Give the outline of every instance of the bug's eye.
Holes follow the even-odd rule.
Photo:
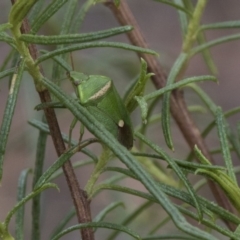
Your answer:
[[[80,80],[73,80],[74,85],[76,86],[80,85],[82,81]]]

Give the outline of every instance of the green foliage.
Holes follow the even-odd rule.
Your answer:
[[[39,133],[36,148],[36,157],[33,168],[24,169],[20,172],[17,190],[17,202],[0,224],[0,238],[4,240],[25,239],[24,225],[26,220],[24,216],[27,207],[26,203],[31,201],[32,213],[31,240],[40,240],[43,230],[41,226],[41,215],[45,206],[41,204],[42,192],[50,188],[62,189],[52,182],[65,174],[69,187],[72,192],[71,180],[66,173],[64,166],[70,158],[81,153],[86,157],[71,164],[74,171],[88,165],[92,167],[85,186],[79,179],[80,192],[84,193],[92,204],[80,210],[92,213],[93,218],[92,222],[81,222],[71,225],[79,211],[69,206],[70,210],[51,231],[50,239],[56,240],[73,231],[92,228],[98,237],[98,229],[104,228],[108,240],[116,239],[119,234],[123,233],[135,239],[194,239],[215,240],[221,235],[234,240],[240,239],[239,229],[240,193],[236,175],[240,170],[233,164],[233,154],[240,158],[240,123],[234,133],[227,123],[229,117],[240,112],[240,106],[224,112],[200,86],[198,82],[217,82],[216,67],[210,53],[210,48],[223,43],[240,39],[239,33],[208,41],[205,35],[205,31],[240,28],[240,21],[233,21],[201,24],[207,4],[207,0],[197,0],[195,6],[191,0],[153,0],[159,4],[166,4],[178,13],[182,37],[181,50],[170,69],[164,87],[153,90],[150,81],[154,78],[162,81],[158,72],[151,72],[154,68],[152,59],[159,55],[156,51],[142,47],[135,38],[134,44],[114,41],[100,40],[124,34],[131,37],[138,27],[128,25],[83,33],[81,28],[88,13],[95,5],[106,4],[120,13],[123,2],[119,0],[109,1],[87,0],[83,4],[76,0],[64,0],[47,3],[43,0],[18,0],[9,10],[8,22],[0,24],[0,41],[11,49],[0,69],[0,79],[3,84],[5,76],[11,78],[0,129],[0,179],[11,174],[5,171],[6,150],[10,151],[15,147],[14,143],[8,148],[10,130],[19,98],[20,88],[27,72],[33,81],[37,93],[46,99],[34,108],[45,112],[40,121],[35,119],[27,121]],[[213,149],[209,143],[209,151],[200,151],[202,147],[189,143],[191,151],[185,150],[185,159],[178,150],[174,155],[171,150],[178,149],[176,135],[172,134],[171,109],[174,104],[179,107],[179,115],[187,113],[180,110],[183,104],[176,101],[176,96],[181,96],[186,89],[201,99],[202,105],[190,104],[187,109],[195,114],[209,114],[204,123],[206,128],[201,132],[188,122],[179,124],[188,124],[187,129],[180,129],[185,137],[196,131],[201,139],[213,134],[212,130],[216,130],[220,146]],[[99,65],[104,62],[107,68],[96,74],[93,65],[85,74],[84,63],[80,65],[81,73],[73,69],[73,61],[72,52],[89,49],[94,52],[96,48],[102,50],[108,48],[118,49],[118,54],[113,58],[118,60],[128,51],[141,56],[138,73],[131,82],[122,99],[116,87],[117,82],[109,77],[115,72],[115,76],[124,71],[124,63],[116,70],[111,63],[102,58],[97,59]],[[57,140],[68,143],[68,149],[46,167],[45,162],[48,158],[48,137],[56,126],[48,118],[58,108],[58,119],[65,117],[61,114],[68,111],[76,120],[72,123],[67,119],[70,130],[69,135],[61,133]],[[222,190],[221,201],[228,199],[239,214],[233,213],[209,199],[202,197],[198,190],[208,184],[213,180]],[[210,72],[200,76],[187,76],[187,70],[194,56],[202,53],[202,58]],[[113,190],[121,200],[107,199],[108,203],[96,215],[93,208],[99,193],[103,195]],[[40,35],[39,30],[43,31],[59,12],[61,13],[61,26],[50,35]],[[149,133],[161,123],[162,138],[165,142],[160,146]],[[71,130],[78,120],[81,125],[79,141],[72,139]],[[221,154],[224,165],[211,163],[211,157],[216,154]],[[26,16],[31,24],[29,31],[23,30],[26,23],[21,27]],[[15,215],[15,236],[8,224]],[[75,96],[70,95],[67,86],[71,79]],[[167,223],[172,223],[171,232],[161,231]],[[39,47],[39,55],[34,49],[34,44],[47,46],[47,50]],[[122,61],[133,70],[135,64],[126,59]],[[99,143],[100,153],[92,149],[93,143]],[[198,181],[194,186],[193,178],[189,178],[190,174],[198,175]],[[138,109],[135,121],[130,120],[134,109]],[[137,183],[145,189],[137,188],[129,183]],[[33,177],[32,184],[28,187],[32,172]],[[130,21],[128,17],[120,23]],[[122,120],[126,130],[122,131]],[[95,137],[89,138],[88,131]],[[185,216],[197,222],[186,220]],[[56,141],[54,146],[59,154]],[[10,180],[7,187],[12,188]],[[150,6],[153,1],[146,1]],[[228,226],[239,226],[235,229]],[[135,201],[136,197],[142,201]]]

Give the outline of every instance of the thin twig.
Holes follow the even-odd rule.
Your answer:
[[[199,130],[190,116],[183,96],[183,91],[176,90],[172,92],[171,99],[171,113],[182,133],[187,142],[192,150],[196,144],[204,155],[214,164],[216,164],[210,153],[203,139]],[[132,44],[140,47],[147,48],[148,45],[143,36],[142,32],[125,0],[121,0],[120,6],[117,8],[112,0],[107,0],[105,3],[106,6],[110,8],[117,19],[121,25],[130,25],[134,27],[133,31],[127,33],[128,37]],[[151,77],[156,89],[159,89],[165,86],[167,77],[161,65],[158,60],[154,56],[141,53],[137,53],[139,57],[144,58],[148,65],[148,71],[156,74]],[[209,180],[208,183],[215,198],[218,204],[232,213],[233,209],[229,202],[227,198],[222,191],[216,184]],[[231,230],[235,230],[236,226],[226,221],[225,222]]]
[[[70,192],[75,206],[78,220],[79,224],[80,223],[92,222],[91,218],[90,203],[86,194],[85,191],[80,188],[70,160],[63,165],[63,171],[65,175]],[[45,108],[44,111],[48,125],[49,125],[50,133],[58,156],[60,156],[65,152],[66,148],[64,142],[62,138],[61,133],[55,112],[53,108]],[[94,234],[92,228],[81,229],[81,239],[86,240],[94,240]],[[51,98],[50,94],[48,90],[44,90],[38,93],[42,103],[51,102]],[[36,46],[32,44],[29,44],[29,51],[33,59],[36,60],[38,55]],[[29,32],[30,28],[27,19],[24,19],[23,23],[21,27],[21,32],[24,34]],[[40,65],[41,72],[43,76],[43,71]],[[13,4],[17,0],[11,0]]]

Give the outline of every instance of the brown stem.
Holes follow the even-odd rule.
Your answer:
[[[78,220],[79,224],[80,223],[92,222],[91,218],[90,203],[86,194],[84,190],[81,189],[78,182],[70,160],[63,165],[63,170],[71,195],[73,202],[75,206]],[[44,108],[44,112],[46,117],[47,122],[49,126],[51,136],[58,156],[61,156],[65,152],[66,148],[64,142],[62,138],[61,133],[55,112],[53,108]],[[81,229],[81,239],[86,240],[94,240],[94,234],[92,228]],[[38,92],[40,98],[42,103],[51,102],[51,97],[49,91],[45,89],[45,90]],[[38,55],[36,46],[32,44],[29,44],[29,51],[33,59],[36,60]],[[29,32],[30,28],[27,19],[24,19],[23,23],[21,27],[21,31],[23,34]],[[40,70],[43,76],[43,71],[40,65]],[[17,0],[11,0],[13,4]]]
[[[171,113],[182,133],[191,149],[193,149],[194,145],[197,145],[204,155],[214,164],[216,164],[210,153],[203,139],[199,130],[190,116],[184,99],[182,91],[173,91],[171,97]],[[120,6],[117,8],[114,4],[112,0],[107,0],[105,5],[109,7],[121,25],[130,25],[134,27],[133,31],[127,33],[128,37],[132,44],[141,47],[146,48],[148,47],[147,43],[144,38],[142,32],[125,0],[121,0]],[[138,53],[139,57],[144,58],[148,65],[148,71],[156,74],[152,76],[152,80],[156,88],[159,89],[165,86],[167,77],[161,65],[158,60],[154,56],[141,53]],[[222,191],[216,184],[209,180],[208,181],[209,185],[214,196],[218,204],[232,213],[233,209],[229,202],[227,198]],[[231,230],[235,230],[236,226],[226,220],[225,222]]]

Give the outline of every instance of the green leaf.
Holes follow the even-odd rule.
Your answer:
[[[50,239],[51,239],[63,230],[64,228],[76,214],[76,212],[75,207],[72,207],[72,208],[68,213],[57,226],[52,233]]]
[[[154,0],[154,1],[163,3],[167,5],[169,5],[180,11],[182,11],[187,14],[187,15],[192,16],[192,13],[187,10],[187,9],[180,5],[175,3],[168,0]]]
[[[26,16],[28,12],[29,12],[32,7],[38,0],[23,0],[19,1],[16,1],[13,5],[10,12],[9,17],[9,23],[12,24],[13,28],[17,28],[16,29],[20,27],[22,23],[22,21]]]
[[[237,182],[233,167],[233,165],[230,152],[229,147],[227,136],[225,128],[225,120],[223,116],[222,110],[219,106],[216,110],[216,120],[218,132],[218,134],[221,146],[223,156],[224,160],[227,170],[228,175],[232,180],[234,182],[237,184]]]
[[[219,170],[211,171],[204,169],[198,169],[196,173],[201,174],[210,178],[216,182],[217,182],[219,186],[223,189],[226,194],[226,195],[237,210],[240,212],[240,207],[239,200],[238,200],[240,197],[240,190],[238,186],[226,173]],[[199,160],[203,163],[211,165],[209,164],[211,164],[209,160],[205,158],[205,157],[197,147],[195,145],[195,152]]]
[[[15,48],[14,42],[15,43],[13,38],[8,35],[7,33],[3,32],[1,33],[0,34],[0,41],[8,43],[8,44],[14,48]]]
[[[221,29],[225,29],[240,28],[240,21],[225,21],[227,22],[222,22],[212,23],[210,24],[202,25],[200,29],[201,31],[210,30]]]
[[[24,206],[21,206],[16,213],[16,239],[21,240],[25,239],[24,238]],[[31,171],[30,169],[26,169],[22,171],[18,181],[18,194],[17,201],[19,202],[25,197],[26,191],[27,179],[28,175]]]
[[[175,240],[175,239],[179,240],[183,239],[184,240],[196,240],[195,238],[189,237],[185,235],[179,234],[169,234],[165,235],[155,236],[145,237],[141,239],[144,240],[159,240],[164,239],[162,240],[171,239]]]
[[[219,38],[215,40],[210,41],[204,44],[200,45],[199,46],[192,49],[191,54],[192,56],[204,50],[212,47],[223,43],[232,41],[240,39],[240,34],[233,34],[235,35],[231,35],[224,37]]]
[[[68,0],[59,0],[57,1],[52,1],[41,13],[37,18],[35,18],[34,22],[32,24],[31,32],[34,34],[38,32],[42,25],[58,11]]]
[[[34,197],[39,194],[43,191],[49,188],[54,188],[58,189],[56,184],[48,183],[43,185],[42,186],[42,187],[32,192],[25,197],[19,202],[15,205],[13,209],[9,212],[3,224],[4,224],[4,228],[8,233],[8,226],[11,219],[14,214],[28,201]]]
[[[157,54],[155,51],[139,47],[130,45],[129,44],[112,42],[94,42],[92,43],[84,43],[72,46],[64,47],[60,49],[55,50],[48,53],[44,54],[37,59],[36,64],[38,64],[41,62],[58,55],[73,51],[91,48],[95,48],[99,47],[103,48],[104,47],[108,47],[119,48],[132,51],[144,53],[148,54],[157,55]]]
[[[189,234],[194,234],[197,238],[209,240],[210,239],[217,239],[209,234],[204,232],[193,226],[189,224],[173,205],[166,196],[159,188],[156,183],[146,172],[129,152],[126,148],[121,145],[112,135],[112,134],[105,129],[100,122],[97,122],[95,118],[82,106],[76,103],[73,99],[68,97],[60,88],[47,79],[43,79],[42,83],[43,83],[45,87],[49,89],[51,93],[55,95],[74,115],[78,119],[86,126],[86,128],[98,138],[112,150],[115,155],[132,171],[137,175],[143,184],[153,196],[157,197],[156,198],[166,211],[172,218],[177,227],[183,231]]]
[[[25,61],[21,61],[20,65],[17,71],[17,75],[16,73],[14,74],[12,79],[10,88],[6,105],[4,112],[3,118],[0,130],[0,143],[1,141],[0,148],[0,180],[1,180],[3,172],[3,164],[8,137],[12,120],[16,104],[18,94],[21,82],[25,64]]]
[[[96,191],[101,191],[99,190],[106,189],[116,191],[129,194],[143,198],[148,200],[152,202],[158,203],[158,200],[149,194],[147,193],[124,187],[116,185],[108,184],[101,184],[97,187]],[[199,199],[201,203],[203,208],[205,208],[206,212],[213,211],[217,216],[220,214],[229,221],[233,220],[235,224],[239,224],[240,219],[238,218],[234,215],[222,208],[218,206],[214,203],[207,200],[201,197],[199,197]],[[158,184],[161,189],[163,191],[171,196],[175,197],[184,201],[184,203],[189,203],[187,204],[193,205],[193,202],[192,202],[190,197],[188,193],[173,188],[163,184]],[[201,224],[203,224],[227,236],[232,237],[237,240],[238,240],[237,236],[227,229],[225,229],[215,224],[216,223],[208,220],[209,219],[203,218]],[[175,205],[176,209],[177,208],[183,213],[198,221],[199,221],[199,216],[191,211],[186,210],[185,208],[178,205]],[[192,236],[196,236],[194,232],[189,232],[188,234]],[[194,239],[205,239],[203,235],[198,237]],[[211,235],[206,239],[212,239],[212,236],[215,240],[215,237]],[[236,223],[235,221],[236,219],[237,221]]]
[[[212,58],[211,54],[210,49],[206,49],[202,51],[202,55],[206,64],[208,67],[211,73],[215,75],[217,74],[217,68]],[[204,32],[199,32],[198,35],[197,40],[199,45],[205,44],[206,42],[206,40]]]
[[[87,159],[89,160],[81,160],[73,163],[72,166],[75,169],[91,164],[96,163],[97,162],[91,159]],[[53,173],[49,179],[49,181],[51,181],[57,178],[63,174],[63,170],[61,168],[59,169]],[[90,150],[89,153],[91,153]],[[96,157],[95,155],[94,157]]]
[[[155,74],[149,73],[147,73],[147,64],[145,60],[141,58],[141,70],[139,78],[135,84],[136,85],[132,86],[131,90],[129,90],[128,94],[125,98],[124,103],[129,113],[133,112],[137,106],[137,102],[135,98],[133,97],[139,97],[143,96],[146,84],[148,79]]]
[[[166,92],[168,93],[165,93],[163,98],[162,115],[162,128],[165,140],[168,147],[172,150],[174,150],[171,134],[170,127],[170,92]],[[181,70],[186,61],[188,57],[187,54],[183,53],[181,53],[178,58],[175,62],[170,72],[167,80],[167,84],[166,86],[173,84]]]
[[[64,153],[50,166],[38,180],[34,187],[34,189],[37,189],[42,187],[42,185],[44,185],[55,171],[57,170],[67,161],[78,151],[79,147],[79,145],[73,145],[69,150]]]
[[[27,122],[32,126],[50,135],[50,131],[48,125],[41,122],[42,121],[35,120],[31,120]],[[96,163],[98,161],[97,156],[92,153],[91,151],[86,148],[82,148],[81,151],[83,153],[88,156]],[[69,143],[69,137],[63,133],[61,133],[63,139],[65,143]],[[76,141],[72,140],[71,143],[72,146],[78,144],[78,141]]]
[[[95,1],[97,0],[86,0],[83,4],[80,9],[77,13],[75,18],[71,27],[71,32],[75,33],[80,31],[78,30],[81,29],[82,24],[86,16],[86,15],[92,6],[95,6],[98,2]]]
[[[161,96],[163,94],[173,90],[176,89],[183,87],[186,85],[190,84],[194,82],[205,81],[212,81],[217,82],[217,78],[213,76],[209,75],[202,75],[204,76],[199,76],[191,77],[184,79],[172,84],[167,85],[167,86],[155,91],[144,96],[145,101],[147,101],[154,98]]]
[[[64,60],[61,56],[54,56],[53,59],[56,63],[60,65],[67,73],[71,71],[72,71],[72,66],[70,66],[68,62]],[[49,52],[45,50],[41,50],[40,52],[46,54],[44,53],[49,53]]]
[[[232,145],[233,149],[232,149],[229,147],[230,152],[232,150],[234,150],[239,159],[240,159],[240,143],[239,139],[237,135],[233,133],[233,132],[228,126],[227,135],[229,140]]]
[[[14,73],[16,69],[17,68],[12,68],[10,69],[5,70],[1,72],[0,73],[0,79],[10,75]]]
[[[143,204],[142,204],[133,211],[130,215],[126,216],[124,220],[121,223],[121,225],[125,226],[129,224],[130,223],[142,213],[146,208],[150,207],[153,203],[149,201],[148,201]],[[120,232],[115,230],[107,239],[108,240],[112,240],[116,239],[117,235],[121,233]]]
[[[187,13],[180,10],[177,10],[179,18],[180,25],[181,29],[182,37],[183,41],[187,32],[189,19],[189,15],[185,14]],[[192,16],[193,8],[189,9],[187,8],[182,0],[173,0],[174,3],[180,6],[182,7],[180,8],[186,9]]]
[[[61,27],[60,35],[67,34],[71,32],[71,27],[74,23],[74,17],[76,13],[75,13],[78,6],[79,2],[78,0],[69,0],[67,8],[66,8],[63,20]],[[62,48],[62,46],[58,46],[61,48]]]
[[[232,239],[238,240],[239,239],[239,235],[235,234],[227,229],[215,223],[215,219],[212,221],[206,218],[204,218],[202,222],[205,226],[212,230],[214,230],[222,234],[231,238]],[[187,209],[181,206],[179,206],[179,210],[184,214],[198,221],[198,218],[197,214],[193,213],[191,210],[187,210]]]
[[[111,223],[103,222],[92,222],[90,223],[84,223],[73,226],[66,229],[57,235],[53,238],[50,240],[57,240],[68,233],[73,231],[76,230],[84,228],[106,228],[116,230],[127,233],[129,235],[135,238],[140,240],[141,239],[138,234],[134,232],[128,228],[124,226]]]
[[[28,19],[32,27],[32,24],[39,15],[40,13],[41,15],[41,11],[45,3],[45,0],[38,0],[37,3],[35,3],[30,12],[28,15]]]
[[[168,216],[166,217],[162,220],[161,221],[160,223],[159,223],[155,226],[149,231],[149,234],[152,235],[156,232],[162,227],[170,221],[172,219]]]
[[[6,24],[0,24],[0,33],[12,27],[13,26],[9,23],[4,23]]]
[[[215,126],[216,125],[216,121],[214,119],[213,121],[209,123],[205,129],[203,130],[201,134],[203,138],[207,138],[206,137],[211,131]],[[235,114],[240,112],[240,107],[235,107],[237,108],[234,108],[224,113],[224,117],[227,118]],[[191,152],[187,158],[186,157],[186,161],[190,161],[191,160],[193,156],[192,151]],[[216,150],[214,150],[213,155],[215,151]],[[213,104],[216,106],[214,103]],[[216,108],[215,109],[216,111]]]
[[[179,167],[191,169],[194,171],[195,171],[199,168],[207,169],[224,170],[222,171],[226,170],[226,168],[221,166],[215,165],[206,165],[193,162],[189,162],[182,160],[174,159],[174,161]],[[154,154],[142,153],[135,152],[133,152],[131,153],[135,156],[141,156],[151,158],[162,160],[167,160],[163,157],[165,156],[161,156]]]
[[[191,196],[195,204],[195,206],[197,209],[199,216],[199,220],[201,221],[203,214],[201,207],[198,201],[196,193],[188,179],[187,179],[185,175],[175,162],[175,161],[170,158],[162,149],[139,133],[135,133],[135,136],[139,138],[141,140],[151,148],[155,151],[161,156],[163,156],[163,157],[171,167],[184,184],[186,188]]]
[[[46,146],[48,134],[43,131],[40,130],[39,133],[37,145],[36,158],[35,163],[33,176],[32,189],[34,189],[34,187],[37,182],[42,174],[43,170],[44,161],[46,149]],[[39,240],[40,238],[40,227],[41,207],[41,197],[42,196],[38,195],[37,196],[33,198],[32,203],[32,237],[31,235],[32,240]],[[44,124],[45,120],[45,117],[42,117],[42,121]]]
[[[24,41],[25,42],[39,44],[44,45],[48,45],[69,44],[74,44],[88,42],[97,40],[113,36],[130,31],[133,29],[131,26],[126,26],[122,27],[112,28],[111,29],[95,32],[79,34],[56,35],[46,36],[42,35],[22,34],[20,38],[20,40]]]
[[[113,202],[106,207],[98,213],[98,215],[94,218],[93,222],[101,222],[109,212],[111,212],[116,208],[120,206],[125,207],[123,202],[119,201],[115,202]],[[125,226],[124,224],[121,225]]]
[[[11,65],[14,66],[15,66],[15,64],[13,65],[14,60],[12,59],[15,59],[16,55],[18,55],[18,54],[14,48],[12,48],[8,53],[1,65],[0,70],[0,75],[6,68],[7,66],[8,68],[8,65],[11,61]]]
[[[205,92],[201,87],[193,83],[186,86],[192,88],[199,96],[201,99],[212,113],[214,116],[217,108],[217,106],[214,102]]]

